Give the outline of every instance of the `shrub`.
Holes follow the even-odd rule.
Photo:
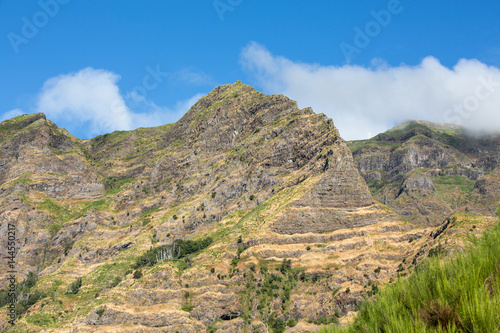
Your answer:
[[[249,199],[252,200],[254,200],[255,196],[253,195],[254,194],[250,195]]]
[[[105,308],[101,308],[97,310],[96,313],[96,315],[97,313],[99,320],[104,313],[105,311]]]
[[[193,309],[193,305],[189,304],[184,304],[183,306],[182,304],[181,310],[185,311],[186,312],[191,312]]]
[[[77,294],[79,291],[82,285],[82,278],[77,278],[69,287],[66,293],[67,294]]]
[[[288,328],[289,327],[293,327],[296,326],[297,323],[295,319],[294,318],[290,318],[287,323]]]
[[[134,271],[133,276],[134,279],[138,279],[142,277],[143,275],[142,271],[139,269],[138,269]]]
[[[109,287],[113,288],[117,286],[122,280],[122,278],[117,276],[115,276],[112,281],[111,284],[111,286]]]

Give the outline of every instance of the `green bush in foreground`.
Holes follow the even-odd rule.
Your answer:
[[[498,224],[480,238],[470,237],[471,246],[464,254],[460,254],[447,262],[442,262],[439,256],[427,258],[410,277],[387,287],[372,301],[367,302],[362,306],[358,316],[353,324],[343,329],[332,327],[321,329],[318,333],[337,332],[486,332],[500,332],[500,227]]]

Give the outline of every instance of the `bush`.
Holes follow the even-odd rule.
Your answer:
[[[138,279],[142,277],[143,275],[142,270],[138,269],[134,271],[133,276],[134,279]]]
[[[183,306],[182,304],[181,310],[185,311],[186,312],[191,312],[193,309],[193,305],[189,304],[184,304]]]
[[[69,287],[66,293],[67,294],[77,294],[79,291],[82,285],[82,278],[77,278]]]
[[[288,328],[289,327],[293,327],[296,326],[297,323],[295,319],[294,318],[290,318],[287,323]]]
[[[99,320],[104,313],[105,311],[105,308],[101,308],[97,310],[96,313],[96,315],[97,313]]]
[[[112,281],[111,284],[110,288],[114,288],[115,287],[121,283],[122,279],[121,277],[115,276]]]

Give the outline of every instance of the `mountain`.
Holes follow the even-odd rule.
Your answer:
[[[14,229],[16,248],[16,326],[10,326],[6,315],[10,298],[6,289],[0,290],[1,326],[6,332],[257,332],[310,332],[355,310],[358,303],[376,292],[380,286],[403,274],[443,240],[475,225],[478,230],[491,226],[489,216],[458,215],[442,225],[443,216],[433,211],[438,220],[407,219],[390,198],[381,201],[377,190],[372,198],[375,180],[388,189],[405,179],[409,194],[414,190],[407,165],[386,170],[382,157],[368,157],[361,152],[387,150],[406,164],[406,142],[433,155],[436,163],[462,163],[453,175],[441,170],[434,176],[421,172],[438,189],[433,177],[476,177],[477,188],[470,191],[480,201],[468,204],[469,212],[489,213],[488,202],[496,197],[497,161],[485,158],[498,141],[470,141],[467,152],[421,134],[405,139],[404,129],[365,142],[345,143],[330,119],[307,108],[299,109],[296,103],[281,95],[267,95],[239,82],[220,86],[199,100],[178,122],[158,127],[116,132],[85,140],[77,139],[47,119],[43,114],[24,115],[0,123],[0,205],[1,235],[6,239]],[[7,259],[1,262],[0,284],[6,287],[11,276]],[[450,161],[440,162],[433,145],[419,143],[433,141],[437,147],[449,150]],[[10,256],[7,247],[1,247],[0,256]],[[466,156],[474,165],[466,165]],[[431,131],[444,136],[440,129]],[[450,140],[462,137],[452,134]],[[373,168],[366,171],[363,163]]]
[[[388,206],[404,219],[416,225],[427,226],[436,226],[454,213],[461,212],[479,215],[494,216],[496,204],[500,199],[500,135],[485,134],[475,135],[458,126],[411,120],[403,123],[369,140],[352,141],[348,143],[359,171],[367,183],[374,198]]]

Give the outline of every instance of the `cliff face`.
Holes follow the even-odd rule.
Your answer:
[[[6,237],[8,222],[16,226],[18,276],[21,281],[32,271],[40,277],[30,292],[39,291],[44,295],[30,307],[23,303],[17,326],[9,331],[142,332],[204,332],[216,327],[221,332],[265,332],[292,319],[300,323],[286,332],[309,332],[324,323],[355,309],[356,303],[375,291],[378,284],[400,273],[399,264],[428,242],[430,231],[404,222],[391,210],[375,201],[355,166],[351,152],[330,120],[280,95],[267,96],[240,82],[218,87],[198,101],[178,122],[160,127],[116,132],[87,140],[76,139],[39,114],[18,117],[0,124],[0,237]],[[408,163],[423,163],[420,145],[412,143],[408,149],[384,160],[384,156],[363,157],[355,152],[355,157],[365,179],[379,181],[394,169],[394,177],[408,173]],[[476,192],[493,193],[495,178],[484,178],[482,169],[467,168],[465,154],[450,152],[451,163],[466,163],[454,172],[478,178]],[[434,174],[414,174],[398,189],[403,193],[413,193],[415,188],[432,192]],[[168,246],[188,239],[184,254],[173,259],[165,253]],[[440,150],[429,144],[425,149],[428,163],[439,163]],[[69,285],[81,278],[81,287],[73,294]],[[157,250],[146,262],[139,259]],[[492,165],[492,161],[481,159],[483,165]],[[453,172],[432,168],[429,172]],[[1,273],[0,278],[3,284],[7,274]]]
[[[369,140],[353,141],[349,144],[359,171],[367,182],[374,197],[387,205],[404,218],[413,223],[423,225],[437,225],[450,215],[457,212],[469,212],[474,214],[494,216],[495,212],[495,203],[500,200],[500,137],[493,135],[474,136],[458,126],[439,124],[421,121],[408,121]]]

